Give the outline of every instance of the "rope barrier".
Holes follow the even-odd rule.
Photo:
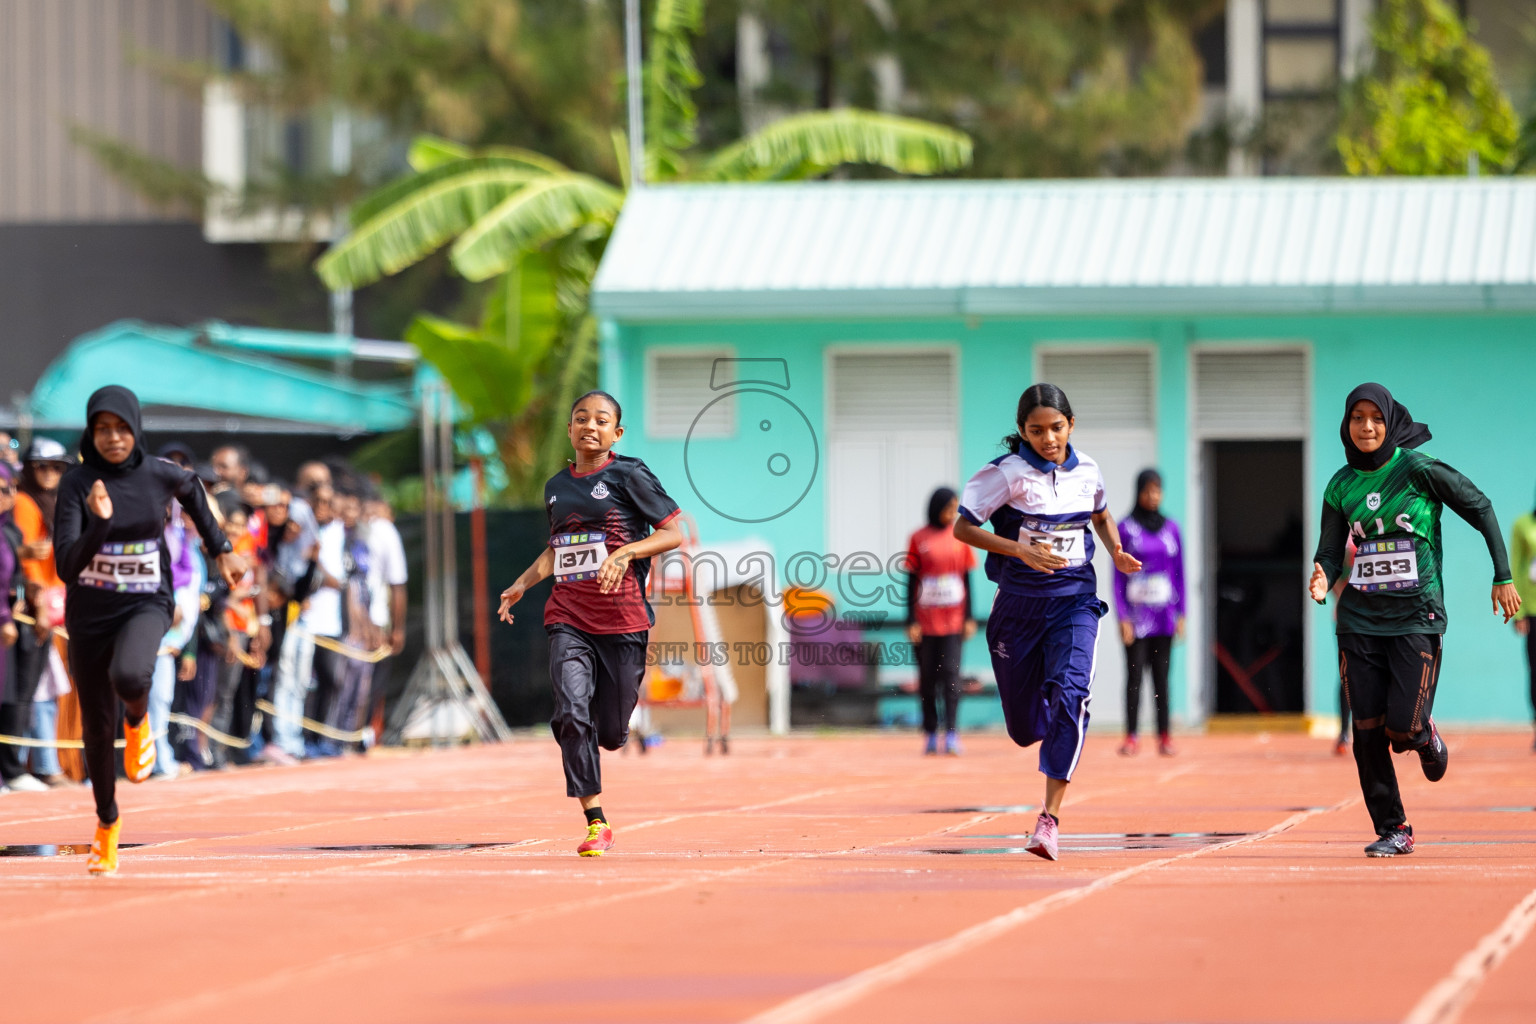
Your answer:
[[[375,664],[391,656],[392,648],[386,644],[372,650],[366,650],[352,646],[328,637],[314,636],[313,641],[316,646],[340,654],[352,660]]]
[[[302,715],[294,716],[279,711],[273,704],[263,699],[255,702],[257,713],[252,720],[252,732],[259,731],[263,714],[281,719],[300,722],[306,730],[339,742],[363,742],[369,728],[350,731],[340,730]],[[193,728],[222,745],[238,749],[248,749],[252,744],[251,739],[232,736],[217,729],[197,718],[180,713],[172,713],[167,717],[170,722]],[[0,744],[20,747],[83,750],[83,740],[44,740],[0,734]],[[125,747],[125,741],[117,740],[113,745],[118,749]],[[165,732],[156,734],[156,739],[164,738]]]

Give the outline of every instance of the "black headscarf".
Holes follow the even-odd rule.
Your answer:
[[[102,473],[113,474],[131,471],[141,465],[144,458],[141,410],[137,397],[131,390],[121,386],[111,385],[98,389],[88,400],[86,417],[87,423],[80,442],[80,452],[83,462]],[[105,411],[115,414],[127,423],[134,436],[134,447],[129,456],[122,464],[109,463],[95,448],[92,427],[95,417]]]
[[[929,526],[936,529],[943,528],[942,514],[947,507],[957,496],[956,492],[946,487],[939,487],[932,494],[929,500],[927,514],[927,521]]]
[[[1352,390],[1347,398],[1341,428],[1341,436],[1349,466],[1357,470],[1367,472],[1379,469],[1390,460],[1398,448],[1416,448],[1430,440],[1432,436],[1428,426],[1414,421],[1408,409],[1395,400],[1386,387],[1375,383],[1365,383]],[[1378,407],[1384,418],[1386,435],[1380,447],[1369,453],[1360,450],[1351,439],[1349,427],[1351,411],[1359,401],[1370,401]]]
[[[1155,469],[1147,468],[1139,473],[1136,482],[1136,500],[1128,517],[1136,522],[1144,529],[1152,533],[1160,531],[1166,523],[1166,517],[1158,510],[1149,510],[1143,507],[1140,500],[1141,495],[1150,484],[1155,483],[1161,485],[1162,479],[1159,472]]]

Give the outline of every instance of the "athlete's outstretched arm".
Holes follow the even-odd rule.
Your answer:
[[[1425,484],[1431,496],[1442,502],[1482,534],[1494,565],[1492,601],[1495,612],[1501,612],[1507,624],[1521,609],[1521,600],[1513,584],[1513,577],[1507,553],[1491,501],[1468,478],[1444,463],[1434,462],[1425,467]]]
[[[1112,562],[1121,573],[1132,574],[1141,571],[1142,563],[1124,549],[1116,523],[1111,513],[1106,508],[1092,515],[1092,521],[1094,529],[1101,541],[1112,554]]]
[[[233,588],[238,584],[249,568],[241,556],[233,552],[231,543],[224,533],[208,502],[207,492],[195,474],[168,462],[156,460],[156,470],[168,476],[172,492],[192,519],[207,551],[216,555],[218,568],[225,581]]]
[[[55,563],[60,579],[67,584],[75,583],[79,575],[105,542],[111,523],[110,516],[103,518],[92,513],[87,506],[88,492],[79,473],[67,473],[58,488],[52,540]]]
[[[552,575],[555,561],[555,555],[552,547],[547,546],[538,558],[501,594],[498,616],[501,620],[509,624],[514,621],[511,611],[512,606],[522,599],[527,589]]]
[[[1319,542],[1314,555],[1314,570],[1309,585],[1310,597],[1319,604],[1325,603],[1327,595],[1342,571],[1348,530],[1347,520],[1343,513],[1325,499],[1321,512]]]

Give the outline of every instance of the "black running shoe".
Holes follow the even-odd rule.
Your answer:
[[[1429,741],[1417,751],[1425,777],[1432,782],[1438,781],[1445,775],[1448,764],[1448,750],[1431,718],[1428,723]]]
[[[1364,848],[1367,857],[1392,857],[1413,853],[1414,843],[1412,829],[1410,825],[1404,825],[1389,832]]]

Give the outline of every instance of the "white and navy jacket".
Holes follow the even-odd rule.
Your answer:
[[[1014,541],[1023,534],[1050,539],[1057,552],[1068,558],[1069,566],[1049,574],[1034,570],[1018,558],[989,553],[985,562],[985,573],[1002,591],[1028,597],[1057,597],[1096,592],[1096,576],[1092,562],[1095,547],[1090,528],[1091,516],[1106,509],[1104,482],[1096,461],[1069,446],[1066,460],[1059,465],[1041,458],[1026,444],[1019,453],[1008,453],[987,464],[968,481],[961,496],[959,514],[978,528],[989,521],[996,535]]]

